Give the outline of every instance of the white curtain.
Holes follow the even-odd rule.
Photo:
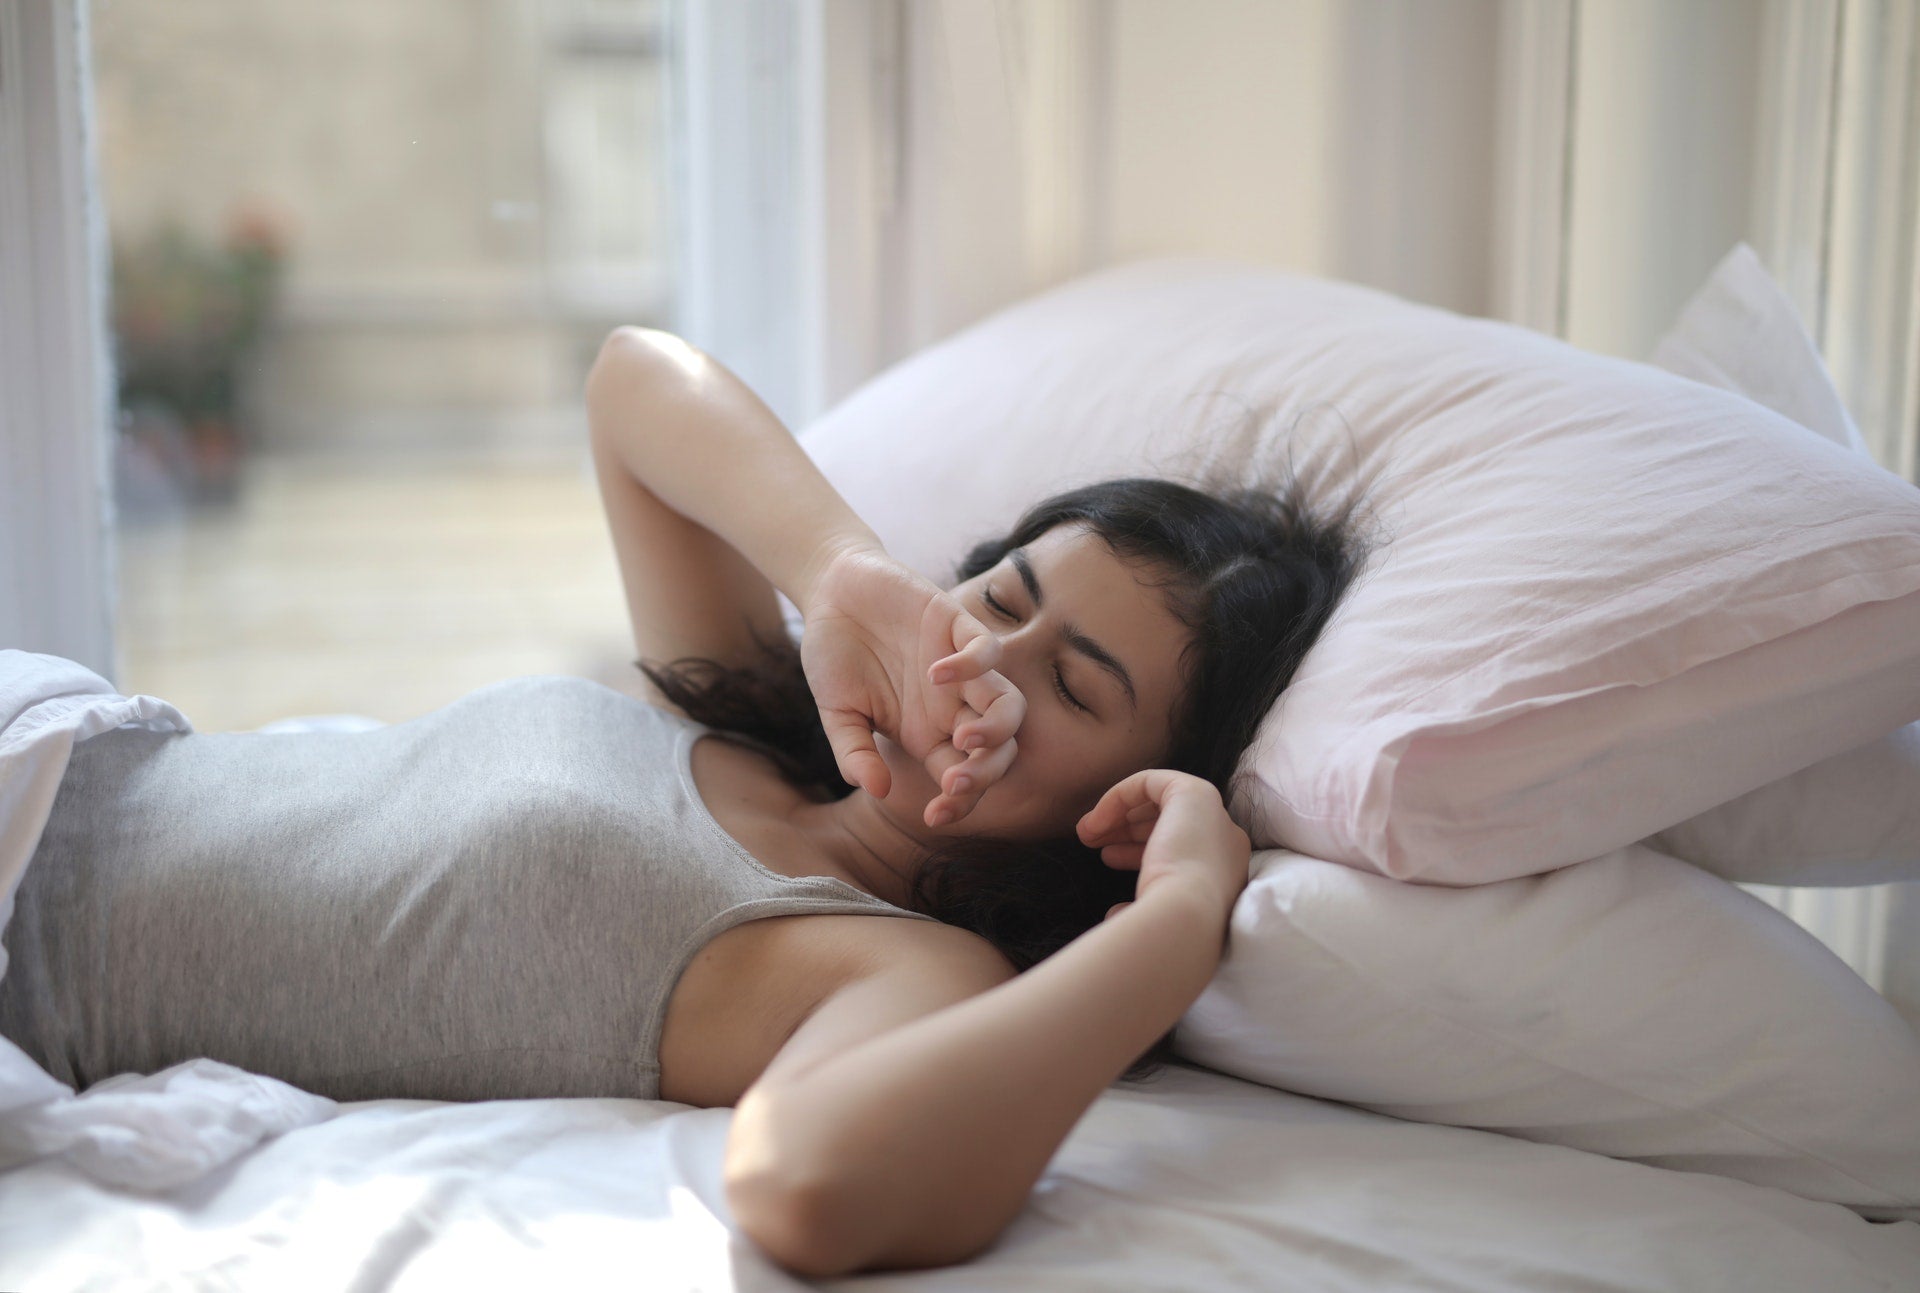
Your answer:
[[[1507,316],[1602,352],[1642,359],[1679,306],[1733,241],[1746,239],[1792,296],[1879,463],[1911,480],[1920,464],[1920,6],[1909,0],[1615,0],[1507,0],[1504,21],[1502,220],[1514,235],[1500,269]],[[1808,928],[1920,1025],[1920,882],[1842,889],[1742,886]]]
[[[91,152],[85,5],[78,0],[8,0],[0,5],[0,644],[75,658],[108,678],[116,677],[108,482],[111,410],[104,314],[105,239]]]

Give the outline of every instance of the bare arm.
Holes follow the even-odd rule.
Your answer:
[[[643,661],[662,663],[697,655],[730,667],[752,666],[761,658],[756,639],[778,641],[786,635],[775,599],[776,587],[807,617],[801,662],[842,777],[880,796],[888,793],[892,774],[874,739],[882,731],[922,763],[943,789],[922,809],[928,823],[965,816],[1011,763],[1025,698],[993,670],[1000,642],[954,598],[895,560],[768,408],[725,367],[670,333],[624,326],[609,335],[587,380],[586,398],[594,462],[624,584],[635,644]],[[956,731],[987,743],[964,752],[954,744]],[[675,709],[658,687],[646,683],[647,700]]]
[[[856,993],[844,993],[801,1027],[812,1045],[785,1049],[737,1105],[725,1162],[729,1200],[742,1227],[777,1260],[798,1274],[817,1277],[960,1262],[986,1248],[1018,1213],[1056,1150],[1097,1096],[1185,1013],[1218,968],[1230,905],[1208,884],[1163,883],[1026,973],[873,1036]]]
[[[830,484],[771,410],[726,367],[668,332],[625,326],[609,335],[587,379],[586,402],[595,463],[641,653],[659,660],[699,654],[738,664],[754,653],[748,624],[764,632],[781,627],[772,589],[779,588],[804,612],[811,580],[839,550],[881,542]]]

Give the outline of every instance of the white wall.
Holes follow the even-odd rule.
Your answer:
[[[1112,75],[1106,90],[1108,192],[1095,217],[1101,227],[1101,247],[1113,261],[1180,252],[1220,254],[1291,268],[1316,269],[1332,262],[1336,241],[1335,205],[1341,24],[1336,5],[1325,0],[1219,0],[1189,6],[1120,0],[1113,7]]]
[[[1102,265],[1159,255],[1207,254],[1363,282],[1466,313],[1489,308],[1500,0],[1026,0],[1012,8],[955,0],[920,0],[900,10],[905,89],[899,189],[884,360],[895,360],[1027,294]]]
[[[1193,5],[1121,0],[1114,7],[1113,74],[1108,88],[1110,194],[1096,217],[1105,224],[1101,243],[1113,259],[1187,251],[1221,254],[1300,271],[1351,279],[1472,314],[1487,309],[1493,179],[1498,5],[1492,0],[1286,0],[1207,0]]]
[[[1586,349],[1638,359],[1648,355],[1686,300],[1736,241],[1756,241],[1751,200],[1756,144],[1759,8],[1749,0],[1614,0],[1577,6],[1566,339]]]

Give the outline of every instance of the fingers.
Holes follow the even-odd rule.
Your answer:
[[[1092,848],[1103,844],[1143,841],[1150,835],[1152,823],[1159,815],[1163,799],[1181,785],[1184,775],[1170,770],[1149,768],[1134,773],[1109,788],[1075,826],[1082,842]]]
[[[1076,832],[1082,843],[1090,847],[1097,847],[1110,842],[1125,842],[1131,840],[1132,813],[1147,806],[1140,804],[1129,804],[1116,796],[1121,786],[1117,786],[1105,793],[1092,809],[1082,816],[1076,824]],[[1153,815],[1141,810],[1141,820],[1149,820]]]
[[[1157,813],[1136,822],[1126,822],[1095,837],[1089,839],[1083,832],[1082,841],[1087,847],[1100,848],[1134,845],[1144,845],[1150,838],[1159,818]]]
[[[926,806],[924,820],[931,827],[956,821],[970,813],[989,788],[1002,777],[1017,755],[1017,741],[1009,740],[998,746],[962,757],[949,746],[940,746],[930,753],[926,763],[942,790]]]
[[[967,815],[990,787],[1004,775],[1018,753],[1015,736],[1025,717],[1026,699],[1010,681],[995,671],[1003,651],[999,638],[949,597],[931,603],[923,628],[923,645],[935,650],[950,646],[958,648],[934,660],[927,675],[934,689],[929,698],[932,721],[952,736],[949,741],[927,752],[923,762],[941,789],[925,808],[924,819],[930,827],[949,823]]]
[[[997,636],[964,611],[955,613],[944,631],[950,641],[959,645],[957,650],[938,659],[929,667],[929,680],[935,684],[958,683],[978,678],[997,667],[1001,652],[1001,645]]]
[[[954,748],[965,751],[990,749],[1013,739],[1024,720],[1026,704],[1024,696],[1008,681],[996,674],[976,680],[966,688],[967,710],[956,721],[953,733]]]
[[[1017,752],[1017,742],[1009,740],[993,747],[974,750],[962,761],[942,769],[939,777],[943,793],[966,801],[969,808],[987,788],[1000,779],[1012,762]]]
[[[884,798],[891,788],[891,772],[875,746],[870,726],[865,716],[845,711],[822,711],[822,724],[843,778],[878,798]]]
[[[963,752],[991,748],[1012,739],[1025,716],[1025,699],[1010,681],[995,671],[1002,655],[1001,639],[947,596],[931,600],[923,627],[923,648],[937,652],[957,644],[957,648],[935,659],[928,669],[929,682],[936,689],[930,696],[932,717],[944,730],[953,733],[953,747]],[[960,725],[971,718],[972,722],[963,730]]]
[[[964,764],[968,759],[948,745],[941,745],[932,750],[923,762],[941,789],[928,801],[923,810],[923,822],[932,828],[958,820],[963,806],[961,800],[946,793],[945,789],[947,772]]]

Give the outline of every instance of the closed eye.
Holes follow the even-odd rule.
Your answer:
[[[1062,672],[1057,665],[1052,668],[1054,688],[1066,704],[1075,709],[1091,716],[1093,712],[1090,707],[1079,701],[1065,685]],[[995,599],[989,590],[982,589],[980,595],[983,602],[1000,617],[1012,622],[1017,622],[1017,618],[1005,607]]]
[[[1063,675],[1056,665],[1052,670],[1055,690],[1067,704],[1084,713],[1092,715],[1091,709],[1077,700],[1065,685]]]

